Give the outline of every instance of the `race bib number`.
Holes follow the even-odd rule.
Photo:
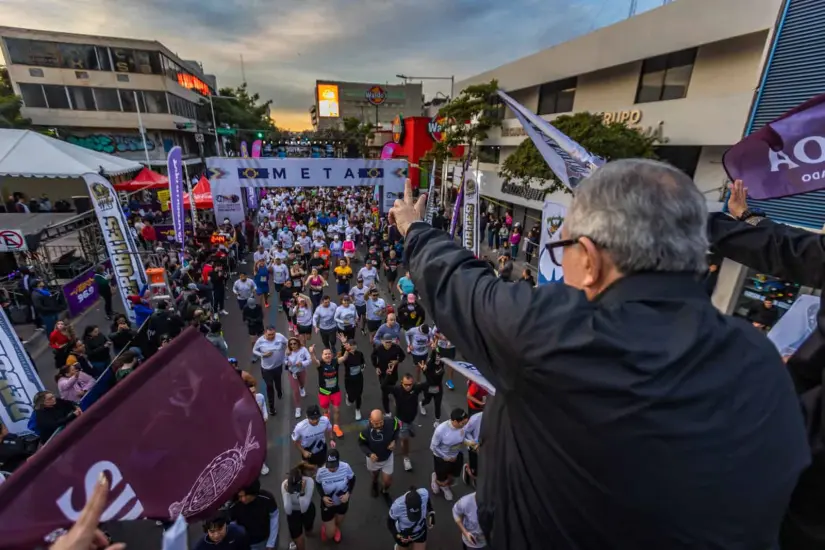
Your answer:
[[[325,382],[325,388],[330,389],[335,388],[337,385],[337,378],[334,378],[330,379],[326,379]]]
[[[427,391],[428,391],[429,394],[436,394],[440,393],[440,386],[430,386]]]
[[[361,366],[353,366],[349,368],[349,372],[351,376],[357,376],[361,374]]]

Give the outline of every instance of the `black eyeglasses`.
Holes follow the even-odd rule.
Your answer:
[[[559,252],[568,247],[579,243],[581,238],[586,237],[596,246],[600,248],[606,248],[602,245],[601,245],[586,235],[583,235],[578,237],[569,239],[564,239],[552,242],[545,245],[547,251],[553,264],[560,267],[562,266],[562,257]]]

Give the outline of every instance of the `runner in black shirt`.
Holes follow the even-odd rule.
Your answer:
[[[365,358],[362,352],[358,351],[356,340],[352,339],[347,340],[343,335],[339,335],[342,344],[342,350],[339,352],[338,363],[344,367],[345,371],[345,388],[347,396],[346,401],[347,405],[355,404],[356,409],[355,414],[355,421],[361,420],[361,413],[362,397],[364,385],[364,378],[363,373],[365,366]]]
[[[393,247],[393,243],[391,242],[387,233],[384,233],[379,243],[379,249],[383,260],[389,257],[389,254]]]
[[[319,403],[324,415],[329,418],[330,407],[332,409],[333,431],[338,438],[343,437],[343,433],[339,426],[339,410],[341,402],[341,395],[339,381],[339,362],[334,359],[333,352],[329,349],[324,349],[320,359],[315,355],[313,347],[311,353],[318,369],[319,379]]]
[[[287,279],[279,292],[279,297],[281,304],[286,316],[289,328],[289,332],[293,332],[295,329],[295,320],[290,312],[294,304],[294,296],[298,292],[293,286],[291,279]]]
[[[404,467],[406,471],[412,471],[412,465],[409,456],[409,439],[414,436],[412,425],[418,412],[419,406],[418,396],[430,386],[426,383],[415,384],[412,374],[404,374],[399,385],[391,384],[389,377],[385,380],[382,390],[393,396],[395,400],[395,407],[396,417],[402,422],[399,432]]]
[[[278,535],[279,523],[279,513],[277,503],[273,495],[267,491],[261,489],[259,480],[255,480],[252,484],[238,492],[236,499],[230,509],[230,515],[233,522],[243,527],[252,548],[275,548]]]
[[[388,255],[383,263],[384,270],[386,277],[387,288],[391,298],[394,302],[395,297],[394,290],[395,292],[396,282],[398,275],[398,270],[400,263],[394,250],[390,250]]]
[[[425,396],[420,405],[420,412],[424,417],[426,414],[425,406],[434,400],[435,416],[434,426],[438,426],[441,422],[441,405],[443,397],[443,388],[442,383],[445,372],[445,365],[442,361],[441,356],[437,351],[433,351],[430,355],[429,359],[426,363],[422,362],[418,363],[418,368],[424,373],[427,385],[428,386],[424,393]]]

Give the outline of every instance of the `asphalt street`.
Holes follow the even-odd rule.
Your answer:
[[[322,543],[319,536],[320,517],[316,517],[316,528],[307,543],[308,550],[336,547],[364,550],[392,550],[394,542],[386,526],[388,507],[383,498],[372,498],[370,494],[370,475],[366,468],[365,457],[357,445],[358,432],[364,426],[371,410],[382,407],[380,387],[369,360],[372,346],[367,337],[357,333],[358,347],[366,357],[364,400],[362,411],[365,419],[357,423],[354,418],[354,407],[341,406],[341,428],[346,435],[337,443],[342,459],[350,464],[357,478],[349,510],[342,528],[342,540],[340,544],[329,541]],[[262,488],[274,494],[281,506],[280,486],[290,468],[299,462],[300,456],[289,436],[297,423],[288,382],[284,377],[284,398],[276,402],[277,414],[267,422],[267,463],[271,473],[261,478]],[[429,445],[433,431],[433,408],[429,404],[427,417],[417,416],[415,423],[416,436],[411,442],[412,472],[405,472],[400,454],[396,453],[391,494],[394,500],[411,486],[429,489],[433,460]],[[236,301],[227,296],[227,315],[222,318],[225,337],[232,356],[259,380],[259,391],[264,392],[259,363],[252,363],[251,342]],[[460,534],[451,514],[452,503],[446,502],[442,494],[433,497],[437,520],[436,527],[429,532],[427,549],[448,550],[461,548]],[[151,521],[138,521],[109,526],[109,531],[116,540],[126,542],[132,550],[153,550],[161,547],[161,530]],[[453,407],[466,407],[466,383],[460,375],[455,375],[456,390],[446,390],[442,410],[442,420],[447,419]],[[305,411],[308,406],[317,403],[318,374],[312,366],[307,375],[306,397],[302,399],[301,408]],[[289,336],[285,317],[274,305],[267,310],[269,321],[282,334]],[[285,519],[282,514],[278,549],[287,549],[290,541]],[[459,480],[453,491],[455,500],[473,491]],[[203,533],[199,524],[190,527],[190,547]],[[319,335],[313,333],[311,341],[319,357],[323,346]],[[400,373],[413,372],[412,360],[408,357],[401,366]],[[380,285],[382,297],[390,303],[383,280]],[[240,269],[250,272],[252,261]],[[392,304],[398,305],[397,291]],[[317,494],[314,501],[317,509],[319,505]]]

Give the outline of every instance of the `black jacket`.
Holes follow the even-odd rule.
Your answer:
[[[419,395],[429,387],[429,383],[415,384],[412,389],[408,391],[387,377],[382,385],[387,393],[394,396],[395,400],[396,417],[404,423],[411,424],[415,419],[418,412],[419,400]]]
[[[411,304],[405,300],[402,300],[401,304],[398,305],[396,309],[397,318],[398,322],[405,331],[420,325],[424,323],[426,316],[425,311],[422,306],[418,303]]]
[[[405,359],[406,355],[402,349],[397,344],[393,344],[389,349],[384,348],[383,344],[382,344],[375,347],[371,355],[371,360],[373,367],[378,368],[382,371],[382,374],[386,373],[390,362],[394,360],[398,362],[393,372],[397,378],[398,368]]]
[[[813,452],[813,462],[801,477],[792,497],[780,539],[783,548],[802,549],[825,548],[825,394],[822,389],[825,378],[825,306],[821,298],[816,329],[787,362],[787,368],[794,382],[803,406],[809,438]],[[825,238],[819,234],[766,220],[755,226],[735,220],[724,214],[713,214],[709,220],[708,231],[713,247],[722,255],[749,267],[803,285],[821,289],[825,286]]]
[[[720,315],[692,273],[640,273],[621,278],[591,303],[582,292],[562,283],[536,287],[499,280],[487,264],[425,223],[414,223],[406,238],[407,261],[424,305],[440,329],[498,390],[488,403],[482,428],[481,463],[497,465],[480,477],[477,489],[480,522],[495,550],[563,548],[567,550],[719,548],[749,550],[772,547],[797,477],[810,461],[800,410],[789,378],[773,345],[746,321]]]
[[[375,454],[380,462],[388,459],[393,451],[387,447],[396,440],[400,429],[400,422],[397,418],[390,416],[385,416],[382,428],[378,430],[374,429],[368,422],[359,434],[358,444],[361,451],[368,457],[372,454]]]

